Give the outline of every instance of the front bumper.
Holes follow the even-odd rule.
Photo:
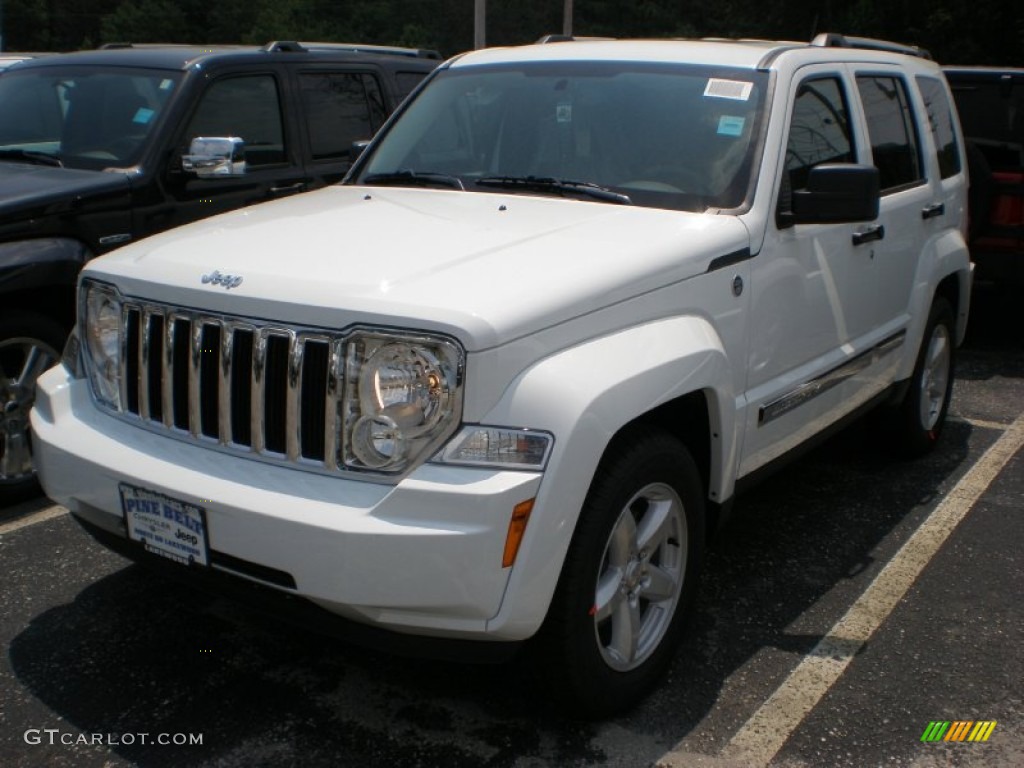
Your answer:
[[[60,366],[40,377],[32,420],[35,460],[45,493],[86,522],[116,536],[127,537],[118,486],[124,482],[205,508],[212,567],[307,598],[336,615],[402,632],[468,639],[523,640],[538,628],[492,621],[515,595],[505,593],[511,569],[500,566],[513,507],[536,496],[542,475],[425,464],[394,486],[315,474],[220,453],[146,431],[103,413],[93,405],[86,381],[74,379]]]

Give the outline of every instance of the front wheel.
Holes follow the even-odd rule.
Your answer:
[[[38,493],[38,486],[32,460],[31,436],[29,429],[29,413],[34,402],[37,378],[46,370],[59,362],[65,333],[58,323],[46,316],[19,312],[0,319],[0,505],[12,504]]]
[[[696,584],[704,538],[703,488],[695,464],[682,443],[666,433],[638,429],[619,441],[602,462],[583,509],[544,631],[557,692],[573,711],[588,717],[603,717],[632,707],[660,680],[672,658]]]

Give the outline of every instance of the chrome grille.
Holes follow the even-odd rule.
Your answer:
[[[194,441],[268,458],[323,467],[330,470],[338,469],[338,416],[342,394],[341,371],[343,336],[320,331],[304,330],[150,304],[128,301],[122,305],[121,412],[138,418],[147,425]]]

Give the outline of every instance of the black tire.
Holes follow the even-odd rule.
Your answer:
[[[955,322],[952,308],[946,299],[937,296],[932,305],[908,389],[891,420],[887,420],[889,425],[887,437],[892,440],[892,446],[899,455],[908,458],[920,457],[933,450],[942,433],[951,399],[955,368]]]
[[[556,696],[572,715],[590,718],[609,716],[633,707],[660,681],[673,657],[695,589],[704,543],[704,493],[696,466],[683,443],[666,433],[639,427],[622,436],[603,459],[585,502],[542,635],[543,649]]]
[[[35,313],[19,311],[0,317],[0,506],[6,506],[39,494],[39,488],[31,457],[32,450],[28,419],[29,412],[34,402],[36,381],[41,373],[59,362],[67,333],[54,319]]]

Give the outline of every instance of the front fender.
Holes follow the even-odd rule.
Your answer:
[[[77,279],[78,272],[91,255],[87,247],[79,241],[66,238],[39,238],[27,240],[0,243],[0,294],[52,286],[73,286]]]
[[[484,423],[549,430],[555,437],[555,443],[499,614],[488,625],[503,636],[527,636],[538,629],[547,611],[584,500],[601,458],[611,439],[626,425],[651,410],[691,392],[704,391],[709,404],[712,440],[711,461],[711,492],[719,497],[730,483],[723,468],[734,465],[735,403],[729,363],[717,332],[704,318],[685,316],[649,322],[557,352],[525,370],[506,391],[501,401],[487,415]]]

